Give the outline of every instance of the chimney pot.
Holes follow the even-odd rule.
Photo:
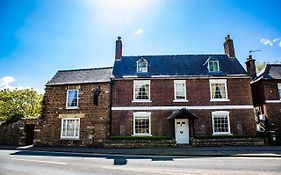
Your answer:
[[[235,57],[235,53],[233,41],[230,37],[230,35],[228,35],[225,37],[225,41],[223,45],[224,45],[224,50],[226,55],[228,55],[228,57]]]
[[[256,76],[257,76],[255,63],[255,59],[252,59],[252,55],[248,55],[250,56],[248,57],[246,62],[247,74],[252,77],[253,80]]]
[[[116,42],[115,56],[115,60],[120,60],[122,56],[122,43],[121,38],[122,37],[118,36]]]

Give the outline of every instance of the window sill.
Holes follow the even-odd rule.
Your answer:
[[[265,100],[266,103],[281,103],[281,98],[280,100],[278,99],[276,100]]]
[[[152,136],[152,134],[133,134],[132,136],[136,137],[141,136]]]
[[[80,109],[77,107],[67,107],[64,109]]]
[[[231,133],[214,133],[211,135],[215,136],[219,136],[222,135],[220,136],[227,135],[234,135]]]
[[[132,100],[132,102],[138,102],[136,103],[145,102],[153,102],[150,100]]]
[[[79,140],[79,138],[60,138],[60,140]]]
[[[211,99],[210,102],[225,102],[230,101],[230,99]]]
[[[188,102],[188,100],[173,100],[173,102]]]

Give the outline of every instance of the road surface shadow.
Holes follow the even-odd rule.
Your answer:
[[[14,153],[9,154],[11,155],[18,156],[43,156],[62,157],[72,157],[91,158],[100,158],[111,159],[115,162],[112,164],[117,165],[126,165],[128,161],[128,159],[151,159],[151,161],[174,161],[173,157],[171,156],[152,156],[124,155],[110,155],[100,154],[84,153],[58,152],[38,151],[21,150]]]

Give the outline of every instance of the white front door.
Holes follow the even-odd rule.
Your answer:
[[[176,142],[179,144],[189,144],[189,132],[188,119],[175,119],[175,132]]]

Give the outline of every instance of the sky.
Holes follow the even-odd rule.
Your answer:
[[[0,89],[8,88],[12,89],[32,88],[43,94],[46,83],[60,70],[77,69],[113,66],[115,53],[115,41],[118,35],[122,37],[123,49],[123,55],[166,55],[189,54],[224,54],[223,45],[225,36],[229,34],[234,41],[235,53],[243,67],[250,50],[261,50],[251,54],[259,62],[281,62],[281,1],[277,0],[59,0],[0,0]]]

